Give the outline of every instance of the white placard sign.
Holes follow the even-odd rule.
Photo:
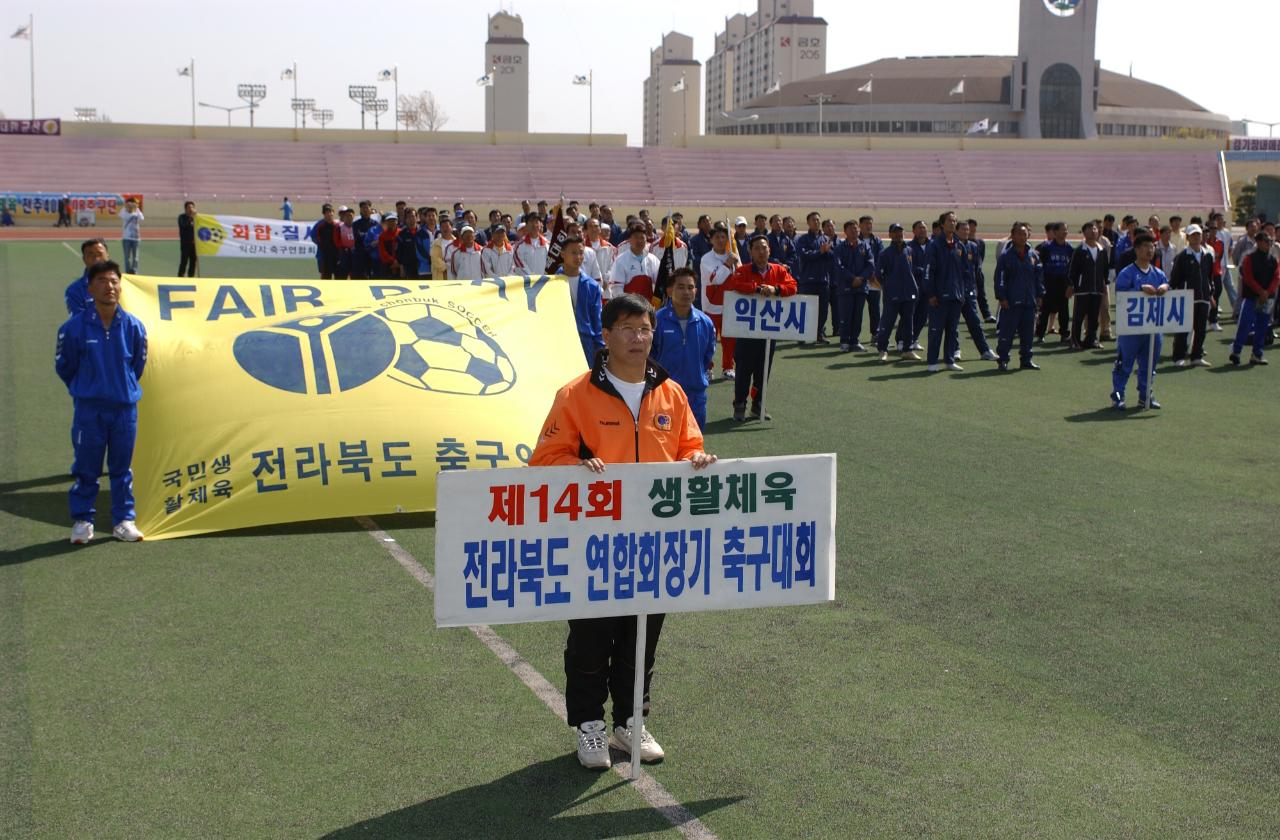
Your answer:
[[[438,473],[435,557],[437,627],[821,603],[834,599],[836,457],[833,453],[720,461],[696,472],[688,462],[612,464],[600,475],[577,466],[443,472]]]
[[[723,322],[723,335],[727,337],[801,341],[812,342],[817,336],[819,298],[815,295],[795,295],[783,297],[766,297],[727,292],[724,297]]]
[[[1116,292],[1116,323],[1118,335],[1173,334],[1190,332],[1192,328],[1192,317],[1194,302],[1194,293],[1190,290],[1167,291],[1164,295],[1150,295],[1140,292]]]

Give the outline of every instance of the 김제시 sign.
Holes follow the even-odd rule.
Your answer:
[[[533,468],[487,473],[439,473],[437,486],[435,614],[438,627],[820,603],[834,599],[835,455],[816,454],[722,461],[696,472],[688,462],[612,464],[600,475],[579,466]]]
[[[1148,295],[1141,292],[1116,292],[1116,323],[1118,335],[1171,334],[1190,332],[1194,293],[1190,290],[1167,291],[1164,295]]]
[[[724,295],[723,332],[724,337],[803,341],[812,342],[817,338],[817,320],[819,298],[815,295],[795,295],[783,297],[766,297],[729,292]]]
[[[309,239],[313,223],[251,217],[197,214],[194,221],[197,253],[201,256],[287,258],[315,258],[316,245]]]
[[[556,390],[582,369],[582,357],[564,278],[510,278],[479,281],[301,281],[125,277],[122,305],[146,325],[149,344],[133,463],[139,527],[152,539],[303,520],[433,509],[436,471],[487,470],[526,464]]]

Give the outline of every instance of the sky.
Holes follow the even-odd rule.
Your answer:
[[[646,0],[618,2],[392,0],[367,2],[223,0],[210,4],[147,0],[7,0],[0,7],[0,112],[11,119],[31,117],[28,42],[7,37],[34,14],[36,116],[73,119],[76,106],[93,107],[116,122],[191,123],[191,84],[176,71],[195,59],[197,100],[227,106],[244,104],[235,97],[237,83],[264,83],[269,93],[257,112],[257,125],[293,126],[292,83],[280,80],[282,68],[298,63],[298,94],[336,112],[330,127],[359,128],[359,108],[345,96],[349,84],[374,84],[378,70],[398,65],[401,94],[431,90],[449,116],[445,130],[484,130],[483,90],[474,83],[485,71],[486,16],[504,8],[521,15],[530,47],[530,130],[534,132],[587,132],[588,90],[571,84],[572,76],[593,71],[595,132],[626,134],[632,146],[642,139],[642,84],[648,73],[648,55],[667,31],[677,30],[694,38],[694,57],[705,64],[726,15],[756,10],[754,0]],[[1280,100],[1252,95],[1241,79],[1267,75],[1266,50],[1230,50],[1232,31],[1206,39],[1206,30],[1223,19],[1198,0],[1168,0],[1155,4],[1133,0],[1085,0],[1100,3],[1097,55],[1103,67],[1170,87],[1212,111],[1238,119],[1280,122]],[[1016,54],[1018,0],[913,0],[909,3],[815,0],[815,13],[828,20],[828,72],[887,56]],[[226,112],[198,107],[199,124],[226,125]],[[247,125],[247,110],[232,113],[233,124]],[[1251,133],[1267,135],[1268,127],[1251,126]],[[385,83],[380,95],[391,99],[392,86]]]

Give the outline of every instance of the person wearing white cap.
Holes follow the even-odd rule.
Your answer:
[[[584,244],[594,253],[598,276],[601,280],[603,297],[606,301],[621,293],[621,286],[617,287],[616,292],[608,280],[611,274],[612,265],[617,255],[617,249],[610,243],[610,226],[591,216],[586,222],[584,228]]]
[[[506,229],[500,225],[492,230],[488,243],[481,252],[481,260],[482,276],[486,278],[506,277],[514,274],[514,252],[508,240]]]
[[[1188,333],[1176,333],[1174,340],[1173,359],[1176,367],[1210,367],[1210,363],[1204,359],[1204,346],[1209,310],[1212,301],[1214,254],[1213,249],[1203,247],[1203,230],[1199,225],[1193,223],[1186,228],[1187,246],[1174,259],[1169,269],[1170,287],[1177,290],[1189,289],[1193,291],[1193,303],[1190,359],[1188,360]]]
[[[748,233],[747,231],[748,221],[745,216],[740,215],[734,220],[733,239],[733,245],[737,251],[739,256],[739,262],[745,265],[751,261],[748,246]]]
[[[461,227],[457,243],[449,249],[448,264],[448,279],[463,280],[480,280],[483,274],[481,253],[483,249],[475,240],[475,231],[472,225],[467,224]]]

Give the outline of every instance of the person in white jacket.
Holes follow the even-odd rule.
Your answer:
[[[483,277],[481,253],[483,249],[475,240],[475,229],[470,225],[463,225],[457,243],[449,249],[447,258],[448,266],[448,279],[477,280]]]
[[[514,267],[518,273],[526,275],[540,275],[545,273],[549,244],[547,238],[542,235],[542,218],[536,213],[531,213],[525,217],[525,234],[514,247]]]
[[[653,297],[659,269],[659,259],[649,252],[646,229],[643,223],[636,222],[629,225],[627,247],[620,248],[612,266],[609,278],[610,298],[621,296],[624,293],[636,293],[646,300]]]
[[[500,226],[493,230],[488,244],[482,251],[481,255],[482,275],[486,278],[506,277],[515,274],[514,265],[514,252],[508,241],[506,229]]]
[[[725,377],[731,379],[735,376],[733,353],[736,339],[724,337],[722,326],[724,283],[740,264],[737,249],[731,246],[729,232],[723,225],[717,224],[712,230],[711,240],[712,250],[703,255],[700,262],[700,274],[702,279],[701,308],[712,321],[720,340],[722,352],[722,369]]]
[[[597,269],[599,273],[592,275],[601,279],[603,296],[606,301],[612,298],[610,286],[608,280],[618,251],[609,241],[608,234],[604,232],[600,221],[595,218],[588,218],[584,230],[584,240],[590,252],[594,254]]]

